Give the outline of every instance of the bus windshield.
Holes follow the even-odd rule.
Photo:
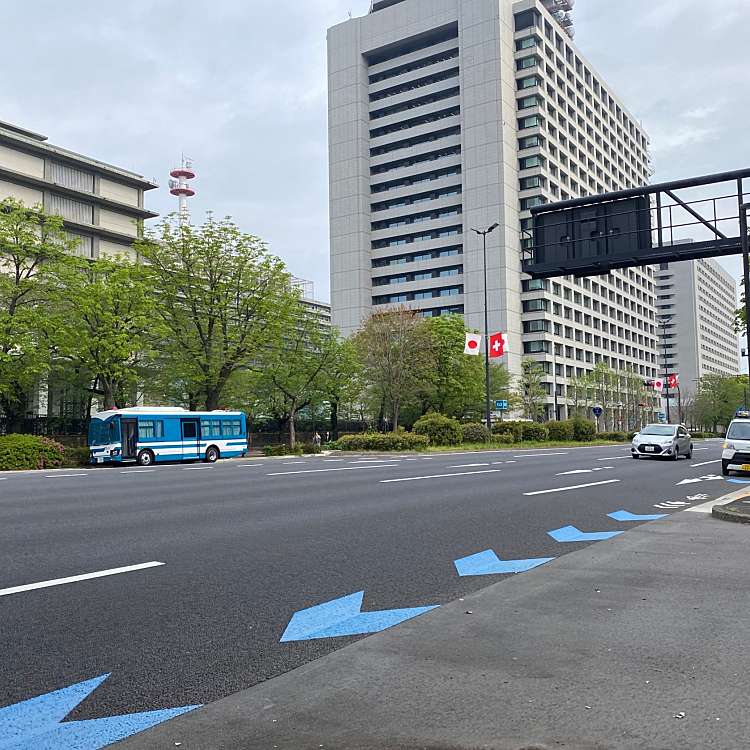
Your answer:
[[[113,417],[107,420],[92,419],[89,426],[88,441],[89,446],[106,445],[120,440],[119,421],[117,418]]]

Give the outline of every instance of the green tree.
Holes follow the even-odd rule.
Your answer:
[[[745,397],[744,392],[747,385],[747,377],[725,376],[714,374],[709,374],[702,377],[699,381],[693,407],[694,419],[701,426],[710,428],[713,433],[717,431],[719,426],[727,427],[737,408],[743,404]]]
[[[396,308],[373,313],[353,339],[364,369],[364,377],[370,392],[371,401],[382,414],[388,414],[394,432],[398,427],[402,408],[417,397],[434,376],[436,359],[433,347],[433,337],[425,319],[405,308]]]
[[[72,258],[68,263],[56,265],[52,273],[55,289],[53,296],[56,312],[53,338],[56,345],[56,355],[73,366],[76,371],[87,371],[93,374],[96,388],[103,394],[105,409],[121,407],[131,400],[138,384],[138,367],[149,345],[154,325],[156,299],[149,275],[145,273],[142,265],[131,262],[125,258],[102,258],[92,261],[81,258]]]
[[[461,418],[472,412],[481,412],[485,394],[484,358],[464,355],[465,335],[466,330],[463,315],[448,315],[430,318],[425,321],[433,339],[433,347],[435,372],[429,381],[432,386],[428,395],[428,407],[439,413],[453,417]]]
[[[544,371],[542,367],[536,360],[527,357],[522,359],[521,372],[516,384],[515,391],[519,403],[525,417],[536,421],[539,417],[546,401],[547,393],[544,387]]]
[[[50,272],[57,264],[64,263],[76,244],[65,234],[62,217],[45,215],[40,207],[28,208],[12,198],[0,202],[0,406],[8,420],[10,430],[18,430],[25,412],[28,393],[50,369],[50,352],[47,336],[50,330]]]
[[[295,421],[300,410],[319,403],[329,395],[327,371],[335,366],[335,361],[342,349],[335,331],[323,325],[318,317],[298,303],[291,310],[286,322],[286,333],[280,347],[275,348],[265,361],[259,379],[259,386],[262,393],[268,394],[271,408],[287,423],[290,447],[296,447],[296,430]]]
[[[173,219],[164,220],[155,232],[136,244],[136,248],[149,264],[159,301],[157,312],[167,334],[160,344],[162,365],[179,380],[181,390],[195,404],[200,403],[210,410],[220,407],[224,391],[233,376],[245,367],[257,367],[281,345],[283,322],[288,319],[290,307],[298,304],[297,295],[292,292],[289,276],[280,260],[268,253],[264,244],[256,237],[242,232],[229,218],[217,221],[210,213],[202,226],[176,225]]]
[[[331,344],[333,350],[331,358],[323,372],[323,384],[321,388],[322,395],[326,398],[330,408],[330,419],[331,433],[334,440],[338,438],[338,431],[339,417],[343,406],[349,410],[361,401],[364,388],[363,369],[354,343],[349,339],[342,339],[336,336]]]

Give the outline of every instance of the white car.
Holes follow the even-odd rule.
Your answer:
[[[691,460],[693,449],[692,438],[684,426],[667,424],[650,424],[643,427],[641,431],[634,436],[631,447],[631,455],[633,459],[652,456],[665,457],[676,461],[681,455]]]
[[[750,419],[734,419],[729,426],[723,447],[722,458],[722,473],[725,477],[732,471],[750,472]]]

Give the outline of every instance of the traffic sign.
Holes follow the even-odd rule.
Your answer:
[[[496,410],[501,411],[508,410],[509,406],[509,402],[506,400],[496,400],[495,402],[495,406]]]
[[[593,407],[592,411],[595,417],[599,418],[603,413],[603,409],[599,406],[594,406],[596,407]]]

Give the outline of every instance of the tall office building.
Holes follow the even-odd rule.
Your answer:
[[[736,375],[740,372],[738,338],[734,328],[735,312],[738,306],[736,281],[713,258],[685,262],[661,264],[655,272],[658,317],[662,323],[660,327],[660,375],[679,374],[682,396],[694,393],[697,380],[707,374]]]
[[[630,269],[591,279],[532,281],[521,272],[520,252],[531,224],[529,209],[536,204],[646,184],[651,173],[645,132],[573,44],[568,0],[375,0],[368,15],[334,26],[328,33],[331,262],[332,322],[348,335],[373,311],[402,303],[427,315],[462,313],[469,328],[483,328],[484,270],[481,238],[470,230],[501,223],[487,238],[487,269],[490,328],[509,334],[509,371],[519,373],[522,356],[538,358],[548,375],[548,413],[566,417],[567,380],[591,370],[598,361],[648,377],[656,376],[657,336],[652,268]]]

